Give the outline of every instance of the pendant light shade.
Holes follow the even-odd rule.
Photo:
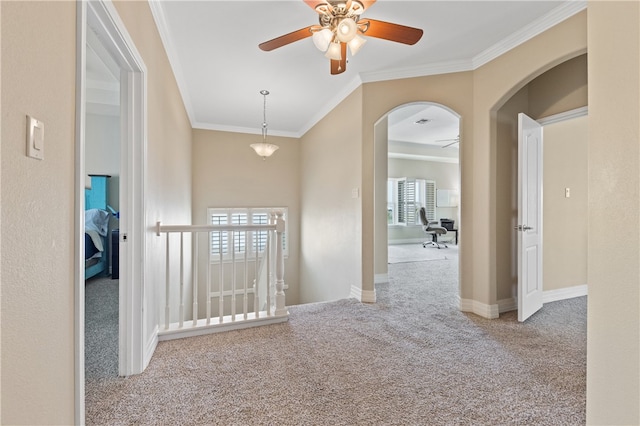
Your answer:
[[[327,28],[323,28],[322,30],[314,32],[312,38],[315,46],[322,52],[326,52],[332,40],[333,34],[331,30]]]
[[[255,151],[257,155],[261,156],[264,160],[272,155],[275,151],[279,149],[278,145],[267,143],[267,128],[268,126],[266,120],[266,97],[270,92],[266,90],[261,90],[259,94],[262,94],[264,99],[263,106],[263,112],[262,135],[262,142],[249,145]]]
[[[336,36],[339,41],[346,43],[350,42],[357,34],[357,25],[353,18],[345,17],[338,24],[336,28]]]
[[[279,146],[272,144],[262,142],[264,143],[260,143],[252,144],[249,146],[255,150],[256,154],[266,159],[266,157],[270,157],[275,151],[279,149]]]
[[[366,39],[360,36],[356,35],[350,42],[348,42],[349,49],[351,53],[352,56],[355,56],[362,46],[366,43]]]
[[[325,55],[325,57],[326,57],[333,60],[340,60],[342,59],[341,50],[341,46],[340,42],[336,43],[331,42]]]

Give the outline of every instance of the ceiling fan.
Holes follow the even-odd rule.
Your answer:
[[[324,1],[302,0],[309,6],[319,14],[319,25],[312,25],[262,43],[258,47],[264,51],[270,51],[308,37],[313,37],[314,43],[318,49],[324,52],[326,57],[330,59],[330,70],[333,75],[340,74],[346,70],[347,57],[347,45],[353,57],[366,41],[360,34],[410,45],[417,43],[423,35],[423,30],[392,23],[359,17],[363,12],[377,0],[332,0]]]
[[[442,148],[446,148],[459,143],[460,142],[460,138],[458,135],[456,138],[448,139],[443,139],[434,141],[437,142],[451,142],[440,147]]]

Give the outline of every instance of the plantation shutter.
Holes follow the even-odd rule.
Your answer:
[[[398,223],[406,225],[415,225],[417,222],[417,211],[419,207],[419,202],[418,190],[419,186],[417,180],[402,178],[397,181],[397,189]]]
[[[427,180],[425,183],[425,206],[424,204],[427,219],[430,221],[436,221],[436,182]]]

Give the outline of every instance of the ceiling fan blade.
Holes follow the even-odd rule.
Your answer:
[[[375,3],[377,1],[375,0],[360,0],[361,4],[362,3],[365,10]]]
[[[312,36],[311,30],[312,26],[310,26],[301,29],[281,36],[265,42],[259,44],[259,48],[264,51],[270,51],[275,49],[297,41]]]
[[[423,30],[416,28],[401,25],[372,19],[361,19],[357,24],[365,24],[368,20],[369,26],[364,35],[372,37],[379,38],[410,45],[417,43],[423,35]]]
[[[346,70],[346,57],[347,51],[346,47],[347,47],[346,43],[341,43],[341,54],[342,60],[331,60],[331,74],[336,75],[342,73]]]
[[[440,148],[446,148],[459,143],[459,142],[460,141],[456,140],[455,141],[445,145]]]
[[[308,0],[304,0],[304,3],[308,5],[310,7],[315,10],[315,9],[317,6],[318,5],[327,3],[326,2],[326,1]]]

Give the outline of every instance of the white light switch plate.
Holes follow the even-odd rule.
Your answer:
[[[27,156],[37,159],[42,160],[44,159],[44,123],[30,116],[27,116],[27,151],[26,149]]]

